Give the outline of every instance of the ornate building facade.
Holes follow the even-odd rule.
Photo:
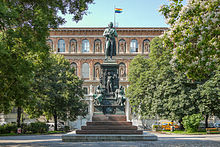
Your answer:
[[[104,59],[105,45],[105,38],[103,37],[103,33],[105,28],[60,28],[50,30],[50,36],[48,39],[48,44],[52,47],[52,52],[61,54],[65,56],[65,58],[69,60],[71,64],[75,69],[75,74],[84,80],[83,88],[85,89],[87,95],[93,94],[99,82],[100,73],[101,69],[100,64],[102,64]],[[117,55],[112,58],[119,64],[119,68],[120,86],[126,87],[129,85],[128,81],[129,65],[131,61],[136,55],[141,54],[148,57],[149,52],[150,42],[153,38],[162,34],[168,28],[116,28],[118,35],[116,39],[116,49]]]

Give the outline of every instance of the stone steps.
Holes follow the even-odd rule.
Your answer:
[[[137,126],[133,126],[131,122],[126,121],[126,116],[124,115],[96,115],[98,116],[93,116],[92,121],[93,122],[87,122],[86,125],[81,127],[81,130],[76,130],[76,134],[143,134],[143,131],[141,130],[137,130]]]
[[[109,125],[118,125],[116,126],[121,125],[130,125],[131,127],[132,123],[133,122],[121,121],[99,121],[95,122],[88,122],[86,123],[88,127],[89,126],[104,125],[108,126]]]
[[[82,126],[81,129],[84,130],[137,130],[137,126],[129,126],[131,125],[127,126],[121,126],[123,125],[117,126],[110,126],[102,125],[99,125],[95,126]]]
[[[143,134],[143,131],[139,130],[76,130],[76,134]]]

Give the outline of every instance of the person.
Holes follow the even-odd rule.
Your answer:
[[[111,60],[112,60],[112,56],[116,56],[116,44],[115,37],[119,36],[118,35],[116,31],[113,27],[113,23],[111,21],[110,24],[109,23],[108,28],[106,28],[103,34],[104,37],[106,37],[106,41],[105,52],[105,60],[108,60],[109,55]]]

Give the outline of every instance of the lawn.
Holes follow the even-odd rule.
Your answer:
[[[192,132],[180,131],[182,130],[177,130],[173,132],[169,131],[161,131],[165,133],[176,134],[180,134],[193,135],[205,135],[208,133],[206,131],[194,132],[190,133]]]
[[[46,133],[28,133],[24,134],[22,133],[20,134],[14,133],[0,134],[0,136],[12,136],[25,135],[42,135],[53,134],[57,134],[66,133],[63,131],[49,131]]]

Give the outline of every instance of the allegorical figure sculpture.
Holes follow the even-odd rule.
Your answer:
[[[116,44],[115,37],[117,37],[118,36],[116,31],[113,27],[113,23],[111,21],[110,24],[109,23],[108,28],[106,28],[103,34],[104,37],[105,35],[106,39],[105,54],[105,60],[108,60],[109,55],[111,60],[112,60],[112,56],[116,56]]]
[[[113,78],[111,74],[110,73],[109,71],[107,78],[107,83],[106,87],[107,93],[113,92]]]
[[[126,99],[125,96],[124,90],[122,86],[120,86],[120,88],[116,90],[116,93],[115,91],[118,105],[124,106],[125,104]]]
[[[95,95],[93,95],[95,102],[96,105],[100,105],[102,100],[104,97],[103,96],[103,92],[104,92],[100,86],[98,86],[95,92]]]

